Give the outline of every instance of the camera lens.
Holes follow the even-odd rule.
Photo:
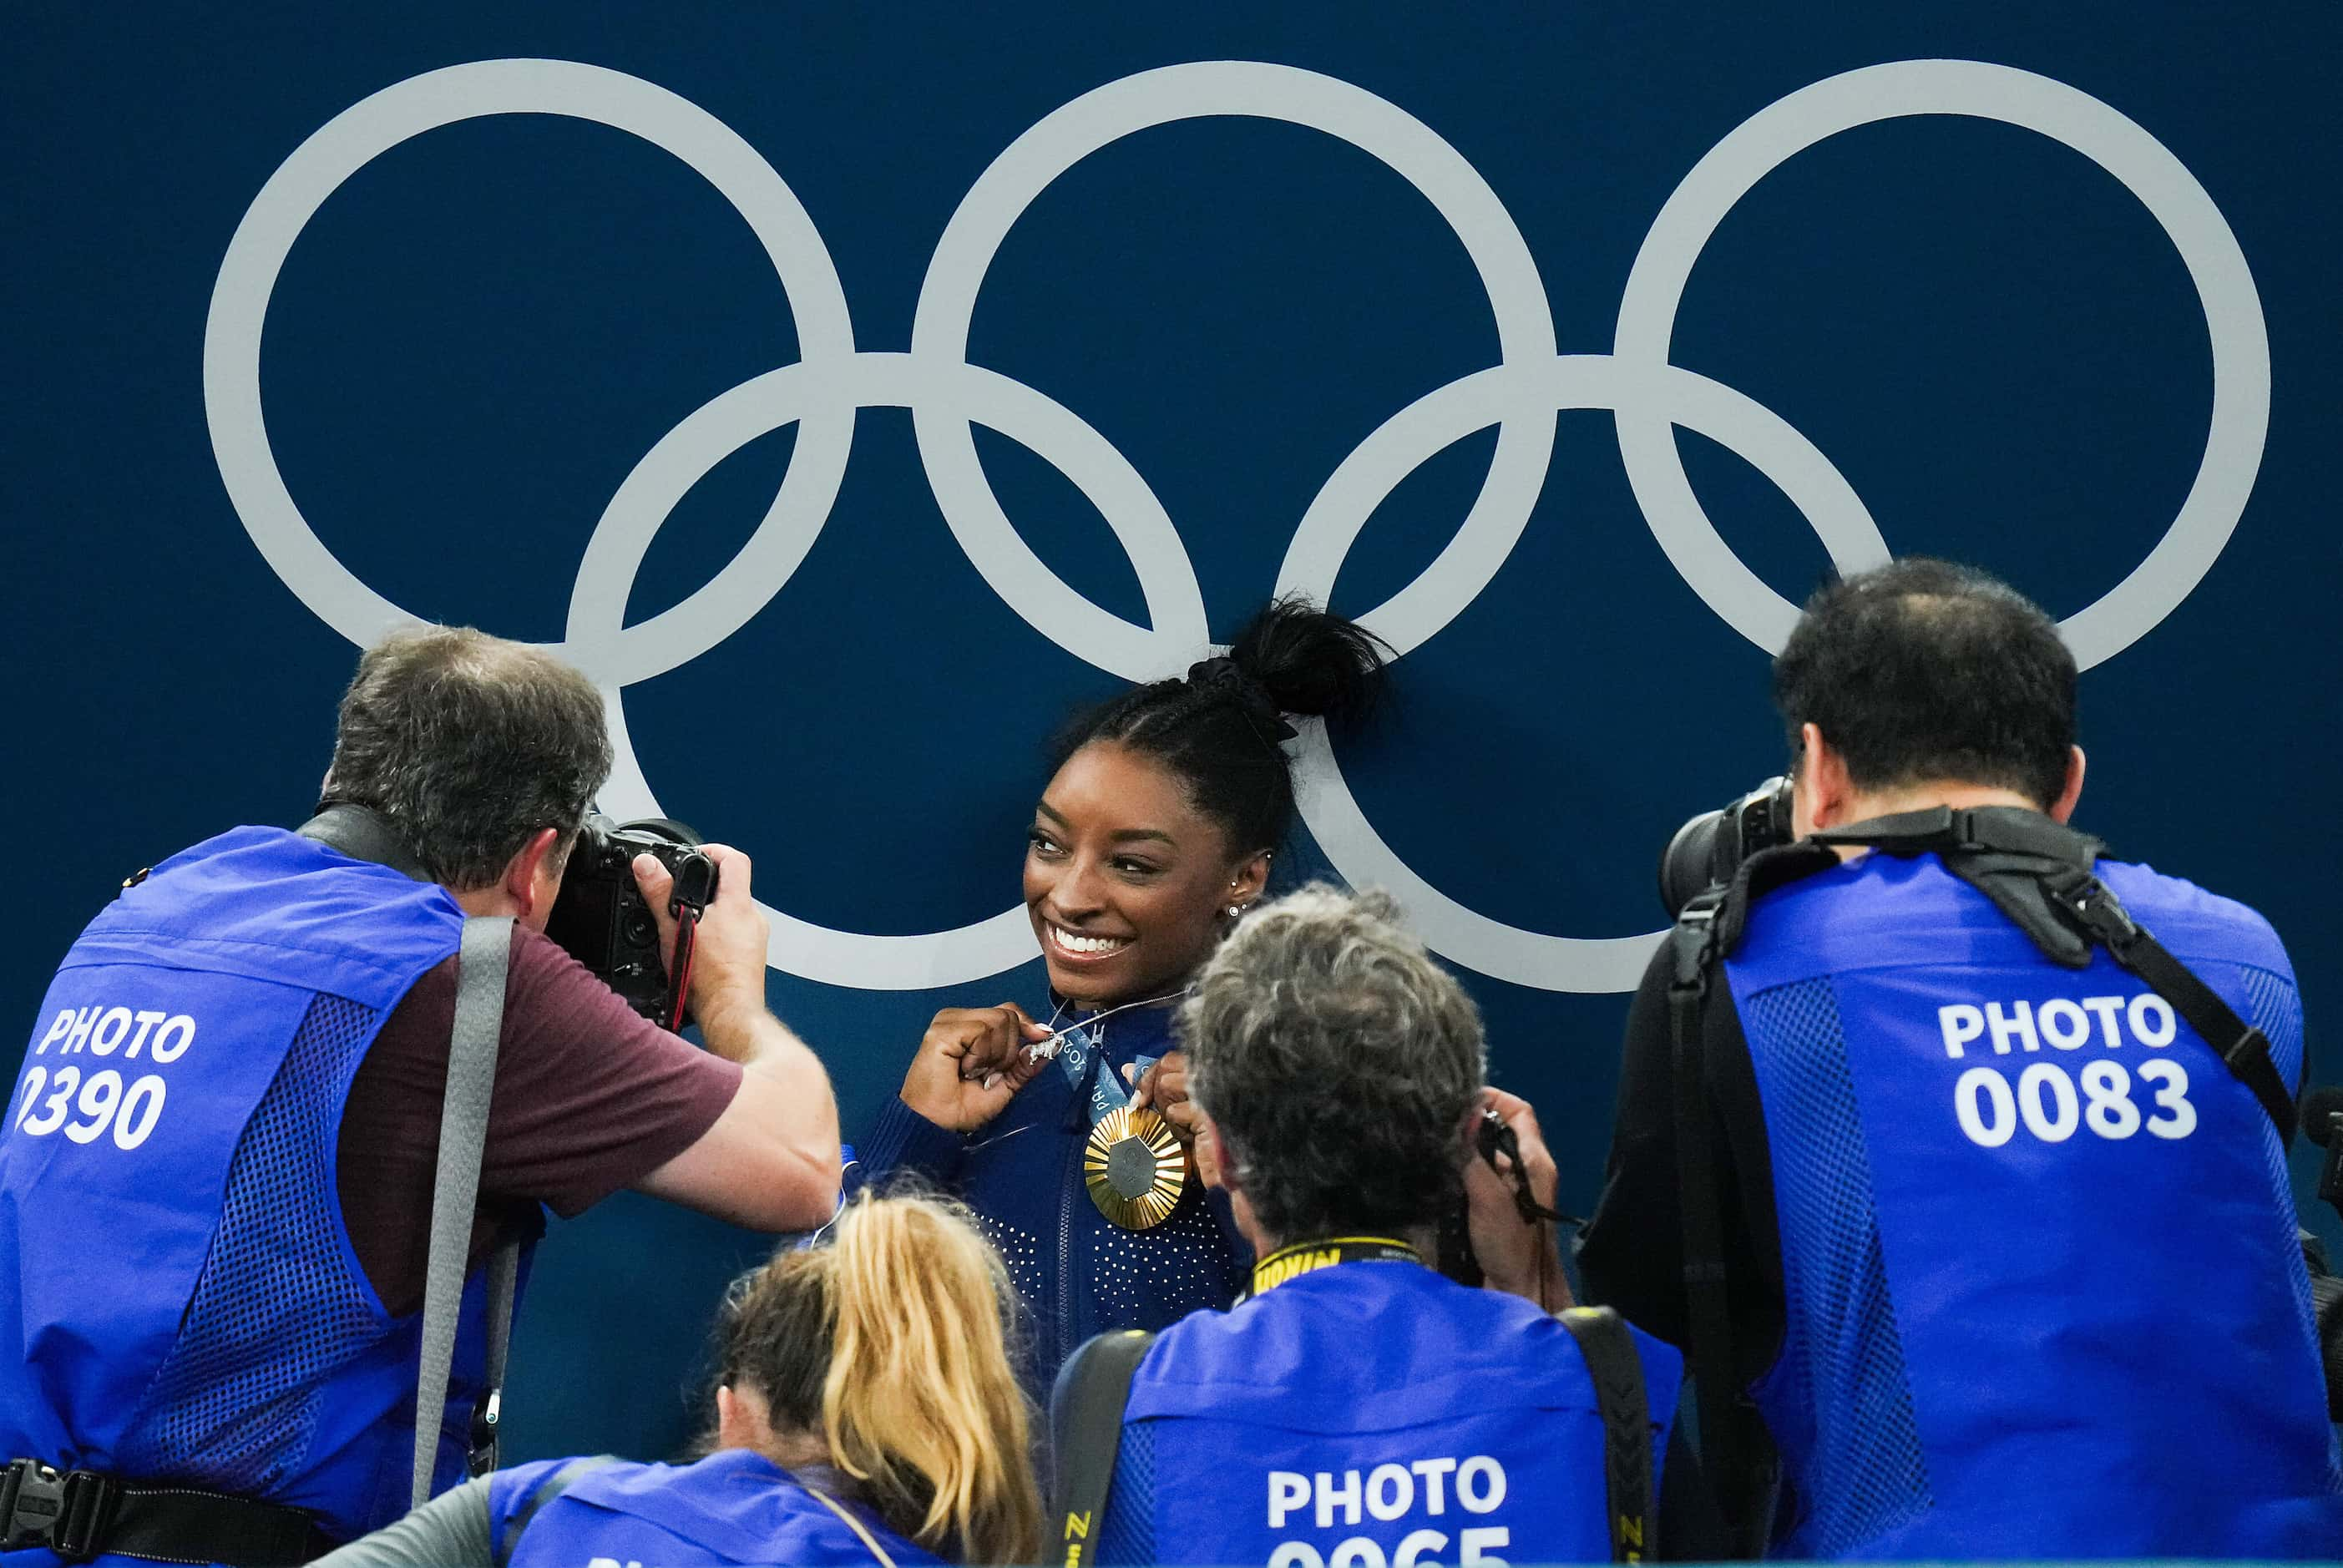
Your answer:
[[[1715,854],[1726,814],[1724,810],[1712,810],[1692,818],[1675,832],[1661,856],[1658,868],[1658,892],[1664,912],[1673,919],[1714,879]]]

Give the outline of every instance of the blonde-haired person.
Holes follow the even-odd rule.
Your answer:
[[[332,1568],[548,1568],[603,1559],[666,1564],[1024,1563],[1036,1557],[1041,1503],[1028,1463],[1030,1413],[1010,1363],[1005,1315],[1013,1298],[1001,1260],[956,1204],[921,1196],[864,1196],[843,1210],[826,1245],[783,1252],[732,1287],[718,1317],[720,1360],[712,1452],[691,1465],[673,1466],[600,1459],[552,1460],[516,1467],[466,1484],[320,1561]]]

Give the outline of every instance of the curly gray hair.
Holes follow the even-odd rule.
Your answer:
[[[1457,1202],[1465,1152],[1460,1135],[1487,1076],[1480,1015],[1461,986],[1400,923],[1397,902],[1379,890],[1352,896],[1318,882],[1252,911],[1206,963],[1176,1022],[1189,1060],[1191,1095],[1217,1124],[1222,1152],[1262,1227],[1283,1242],[1357,1231],[1389,1233],[1439,1221]]]

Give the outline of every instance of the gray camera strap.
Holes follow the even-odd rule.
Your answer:
[[[500,1036],[514,921],[510,917],[476,917],[465,920],[434,1191],[417,1380],[411,1504],[417,1507],[429,1499],[457,1339]],[[475,1476],[493,1468],[518,1266],[518,1244],[499,1244],[488,1265],[486,1377],[483,1396],[472,1425],[470,1464]]]

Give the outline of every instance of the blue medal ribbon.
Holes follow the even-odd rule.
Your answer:
[[[1086,1112],[1088,1125],[1094,1128],[1112,1113],[1128,1106],[1132,1095],[1113,1069],[1103,1050],[1102,1030],[1089,1025],[1076,1025],[1065,1030],[1057,1060],[1078,1097],[1082,1094],[1086,1077],[1090,1085]],[[1133,1080],[1140,1077],[1161,1058],[1142,1055],[1133,1059]],[[1089,1070],[1092,1056],[1098,1058],[1098,1070],[1093,1073]]]

